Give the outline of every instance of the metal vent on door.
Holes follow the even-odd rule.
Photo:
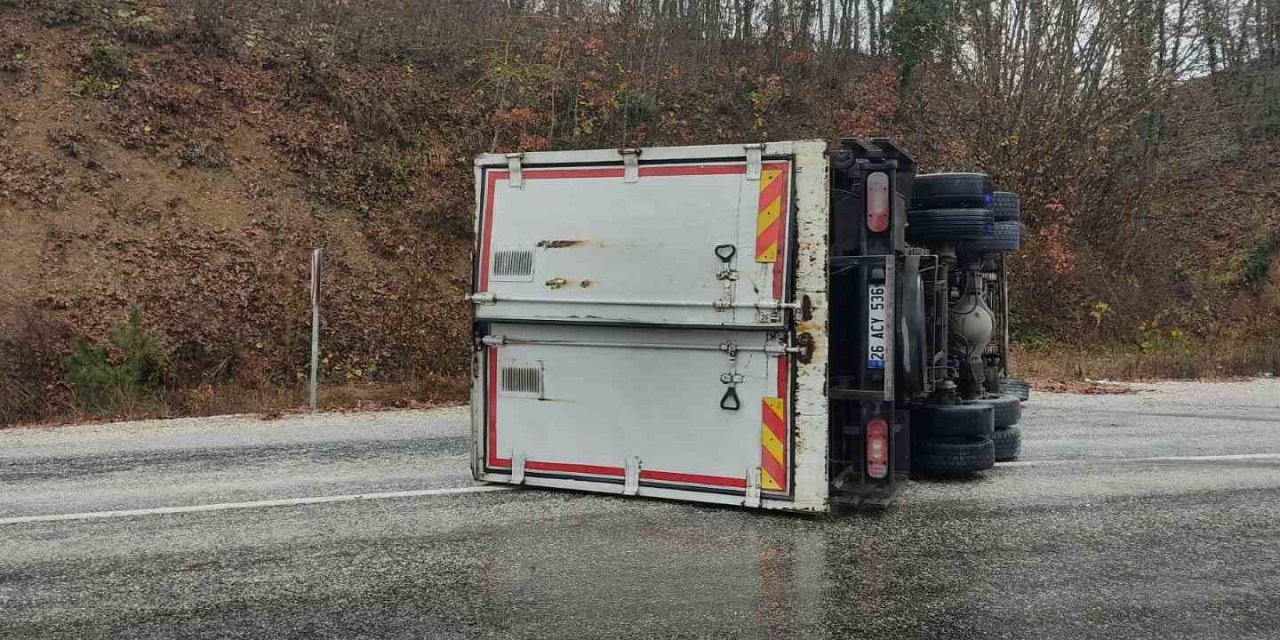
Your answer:
[[[543,372],[541,366],[505,366],[500,369],[500,378],[501,390],[506,394],[542,398],[543,388]]]
[[[519,248],[512,249],[500,249],[495,252],[493,264],[493,279],[497,281],[532,281],[534,271],[534,253],[531,249]]]

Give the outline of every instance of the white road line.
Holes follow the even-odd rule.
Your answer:
[[[0,525],[42,522],[68,521],[201,512],[206,512],[280,506],[290,506],[396,498],[443,496],[511,490],[512,486],[483,485],[466,487],[328,496],[211,504],[126,510],[12,517],[0,519]]]
[[[1216,462],[1266,460],[1280,460],[1280,453],[1261,453],[1253,454],[1208,455],[1200,456],[1177,456],[1130,458],[1090,458],[1017,461],[997,463],[997,468],[1008,467],[1022,467],[1052,465],[1061,465],[1091,463],[1110,463],[1175,462],[1179,461],[1190,462]]]

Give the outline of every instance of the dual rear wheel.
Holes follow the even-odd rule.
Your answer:
[[[954,246],[958,254],[980,256],[1012,252],[1020,249],[1023,233],[1020,217],[1020,198],[1017,193],[993,191],[991,178],[985,174],[971,173],[919,174],[913,185],[906,235],[908,242],[923,247]]]
[[[910,407],[912,447],[912,471],[945,474],[969,474],[992,468],[996,461],[1011,460],[1017,457],[1020,448],[1021,432],[1015,425],[1021,420],[1021,405],[1019,399],[1013,396],[999,395],[968,401],[958,404],[918,404]]]

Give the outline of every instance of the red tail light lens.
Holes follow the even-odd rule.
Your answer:
[[[887,465],[889,452],[888,433],[888,426],[884,419],[877,417],[870,420],[866,426],[866,472],[871,478],[882,479],[887,475],[888,469]]]
[[[867,191],[866,195],[867,213],[867,225],[869,230],[876,233],[881,233],[887,230],[889,226],[890,203],[889,194],[889,180],[887,174],[882,172],[877,172],[869,175],[867,179]]]

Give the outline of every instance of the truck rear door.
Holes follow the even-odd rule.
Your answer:
[[[614,150],[481,156],[477,162],[478,207],[474,295],[476,354],[473,372],[474,473],[481,480],[775,508],[814,509],[825,503],[825,451],[802,476],[822,475],[821,490],[806,485],[797,493],[796,358],[807,355],[795,328],[801,304],[795,301],[797,142],[762,145],[644,149],[642,154]]]

